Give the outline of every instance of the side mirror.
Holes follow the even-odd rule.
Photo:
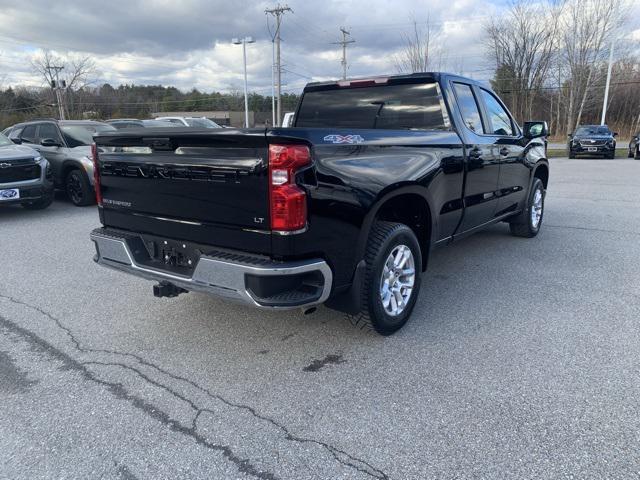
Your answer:
[[[18,145],[22,144],[22,140],[19,138],[13,138],[11,139],[13,143]]]
[[[523,128],[525,137],[530,139],[542,137],[545,137],[549,135],[548,124],[544,121],[533,121],[529,122],[525,122]]]
[[[44,147],[59,147],[62,145],[57,141],[56,140],[49,138],[45,138],[47,139],[43,139],[40,144]]]
[[[618,136],[618,132],[613,132],[613,136],[616,137]]]
[[[572,135],[574,134],[571,133],[567,134],[567,136],[568,138],[572,138],[574,136]]]

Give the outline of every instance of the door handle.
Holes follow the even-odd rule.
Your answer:
[[[482,152],[477,146],[469,151],[469,154],[470,158],[474,159],[478,159],[481,158],[482,154]]]
[[[499,152],[501,156],[508,156],[510,152],[508,148],[504,147],[502,147]]]

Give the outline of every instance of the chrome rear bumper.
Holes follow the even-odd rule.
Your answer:
[[[252,257],[241,254],[200,255],[191,275],[187,276],[143,265],[136,261],[130,246],[131,236],[104,229],[95,229],[89,237],[95,243],[96,251],[95,261],[99,264],[150,280],[169,283],[186,290],[202,292],[249,304],[258,307],[272,309],[283,309],[304,308],[323,303],[329,297],[332,283],[332,272],[327,263],[320,259],[292,262],[279,262],[262,259],[255,261]],[[295,288],[288,287],[274,293],[272,287],[275,283],[284,281],[288,285],[299,283],[299,287]],[[270,296],[258,292],[271,290]]]

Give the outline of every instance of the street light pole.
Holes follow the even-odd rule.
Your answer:
[[[243,56],[244,78],[244,92],[245,114],[245,128],[249,128],[249,121],[248,98],[247,71],[246,46],[247,43],[255,43],[255,40],[251,37],[245,37],[241,39],[235,38],[232,40],[233,44],[239,45],[241,44],[243,48]]]
[[[614,49],[615,40],[612,40],[609,59],[605,90],[603,105],[602,115],[601,120],[601,125],[605,125],[606,121],[606,117],[608,100],[610,83],[611,78],[612,68]]]

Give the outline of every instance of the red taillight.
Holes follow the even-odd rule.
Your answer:
[[[92,159],[93,163],[94,187],[97,205],[102,206],[102,197],[100,179],[99,170],[98,151],[97,146],[94,142],[91,146]]]
[[[306,195],[304,191],[295,184],[295,174],[297,170],[310,164],[311,160],[309,148],[303,145],[269,145],[269,152],[270,211],[272,230],[285,231],[292,231],[299,230],[305,227],[307,220]]]

